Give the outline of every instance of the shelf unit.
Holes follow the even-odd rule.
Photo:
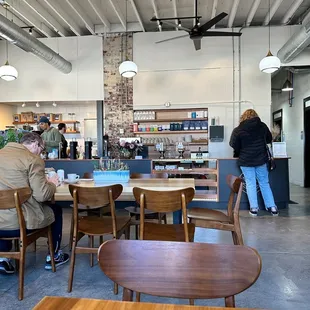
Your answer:
[[[78,124],[81,122],[77,121],[67,121],[63,120],[65,121],[51,121],[52,124],[57,124],[61,123],[70,124]],[[19,125],[32,124],[36,124],[39,122],[37,121],[31,121],[27,122],[13,122],[13,125]]]
[[[186,159],[153,159],[152,162],[153,168],[152,173],[160,173],[165,172],[169,174],[169,177],[185,177],[194,178],[195,180],[196,191],[195,194],[195,200],[212,201],[217,202],[219,198],[218,165],[218,161],[215,159],[201,159],[197,162],[196,160]],[[182,169],[164,169],[156,170],[155,166],[164,166],[174,164],[178,167],[182,167]],[[200,167],[195,167],[198,165]]]
[[[165,130],[163,131],[141,131],[135,132],[133,133],[137,135],[144,134],[151,134],[149,135],[156,134],[182,134],[203,133],[208,133],[208,130],[189,130],[175,131]]]
[[[156,119],[150,120],[152,119],[146,120],[134,120],[134,122],[141,123],[152,123],[156,122],[167,123],[173,122],[188,121],[205,121],[209,119],[207,118],[182,118],[181,120],[179,119]]]

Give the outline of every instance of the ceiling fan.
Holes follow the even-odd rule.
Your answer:
[[[190,36],[189,37],[193,42],[196,50],[201,50],[201,40],[203,37],[226,36],[241,36],[242,33],[238,32],[213,31],[207,31],[220,21],[228,15],[227,13],[223,12],[219,14],[204,24],[200,26],[199,19],[200,21],[201,16],[198,16],[197,12],[198,8],[197,4],[198,0],[195,0],[195,16],[189,17],[181,17],[161,18],[152,17],[151,21],[159,23],[160,28],[163,23],[178,28],[178,29],[186,31],[188,34],[159,41],[155,43],[161,43],[182,38]],[[194,19],[195,23],[194,27],[190,29],[182,26],[180,21],[185,19]],[[178,25],[173,22],[173,20],[178,20]]]

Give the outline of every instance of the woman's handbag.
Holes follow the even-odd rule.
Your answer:
[[[268,145],[265,140],[266,149],[268,158],[267,167],[268,171],[272,171],[275,170],[276,166],[276,164],[271,152],[271,151]]]

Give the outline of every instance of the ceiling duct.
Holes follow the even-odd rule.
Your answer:
[[[293,67],[285,67],[285,69],[295,74],[305,74],[310,73],[310,66],[295,66]]]
[[[301,27],[297,32],[293,34],[289,40],[288,40],[278,52],[277,56],[279,57],[282,63],[289,63],[304,50],[310,43],[310,23],[306,23],[308,24],[301,26]]]
[[[67,74],[72,71],[72,64],[34,37],[0,14],[0,36],[6,39],[11,43],[17,46],[27,52],[32,53],[56,68],[62,72]]]

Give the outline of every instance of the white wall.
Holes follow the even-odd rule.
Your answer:
[[[84,36],[82,37],[76,37],[56,38],[42,39],[42,42],[51,48],[73,64],[73,68],[71,74],[64,74],[44,61],[29,53],[27,53],[15,46],[9,44],[9,62],[18,69],[19,76],[17,80],[10,82],[0,80],[0,102],[33,101],[96,100],[104,99],[103,66],[102,37]],[[5,63],[5,41],[0,42],[0,64]]]
[[[9,105],[5,105],[7,104],[0,103],[0,130],[6,129],[5,128],[5,126],[12,126],[13,118],[13,114],[17,113],[16,111],[16,107]]]
[[[275,111],[282,109],[282,124],[285,137],[285,141],[287,144],[287,153],[291,158],[289,162],[290,172],[290,182],[302,186],[304,185],[304,142],[301,133],[304,129],[303,128],[304,117],[303,116],[303,99],[310,96],[310,73],[306,74],[294,74],[294,85],[292,107],[289,106],[288,93],[284,92],[274,92],[272,98],[272,110]],[[287,78],[287,72],[283,71],[274,77],[272,81],[272,88],[280,90]]]
[[[202,39],[202,50],[195,51],[193,43],[188,37],[158,44],[154,42],[185,34],[181,32],[170,32],[140,33],[134,34],[133,48],[134,50],[133,57],[140,71],[134,79],[134,109],[164,108],[164,102],[171,102],[171,108],[194,107],[209,107],[209,116],[220,116],[220,123],[225,125],[225,141],[221,143],[211,143],[209,148],[211,156],[231,156],[232,152],[228,144],[232,129],[237,125],[240,113],[248,108],[256,109],[262,120],[270,126],[271,118],[271,76],[260,72],[258,65],[260,61],[268,53],[268,28],[261,27],[243,28],[239,51],[239,39],[216,37],[210,37]],[[286,26],[271,28],[271,49],[274,55],[300,26]],[[294,61],[295,65],[302,64],[306,61],[305,52]],[[239,89],[239,81],[241,81],[241,86]]]

